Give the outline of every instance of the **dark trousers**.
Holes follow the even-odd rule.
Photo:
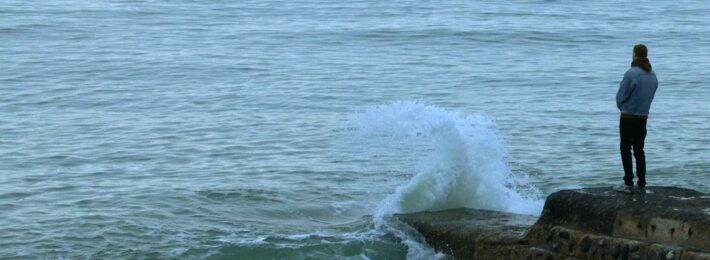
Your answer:
[[[633,148],[633,154],[636,160],[636,175],[638,178],[637,186],[644,187],[646,183],[645,175],[646,171],[646,166],[644,148],[645,137],[647,133],[646,129],[647,119],[645,118],[626,118],[622,117],[620,120],[620,151],[625,175],[624,180],[625,184],[631,186],[633,185],[633,177],[632,150]]]

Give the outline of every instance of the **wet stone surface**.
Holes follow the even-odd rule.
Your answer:
[[[454,259],[687,259],[710,260],[710,215],[705,213],[706,208],[710,208],[710,196],[693,190],[673,187],[648,187],[645,193],[630,193],[618,192],[611,188],[590,188],[558,191],[549,196],[541,217],[473,209],[455,209],[437,212],[424,212],[395,215],[398,219],[418,230],[434,248],[445,253]]]

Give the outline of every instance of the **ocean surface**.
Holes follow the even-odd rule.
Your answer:
[[[1,0],[0,11],[0,259],[430,259],[440,257],[411,230],[391,218],[394,213],[462,207],[472,207],[539,215],[545,196],[559,189],[621,184],[623,175],[618,150],[618,113],[614,98],[619,82],[630,63],[632,45],[642,42],[649,46],[649,56],[660,83],[648,123],[646,146],[649,185],[676,185],[710,193],[710,1],[635,1],[633,5],[607,1],[414,1],[410,0],[120,1],[39,1]]]

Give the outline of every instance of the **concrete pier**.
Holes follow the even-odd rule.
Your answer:
[[[672,187],[647,187],[645,193],[637,192],[631,193],[619,192],[609,187],[557,191],[548,197],[540,217],[475,209],[454,209],[436,212],[424,212],[395,215],[398,219],[417,229],[431,246],[455,259],[688,259],[710,260],[710,195],[688,189]]]

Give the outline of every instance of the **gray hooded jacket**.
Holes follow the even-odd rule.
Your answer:
[[[633,66],[626,72],[618,90],[616,98],[617,107],[619,108],[622,113],[634,115],[648,115],[651,104],[658,86],[657,78],[654,72],[652,70],[647,72],[637,66]]]

